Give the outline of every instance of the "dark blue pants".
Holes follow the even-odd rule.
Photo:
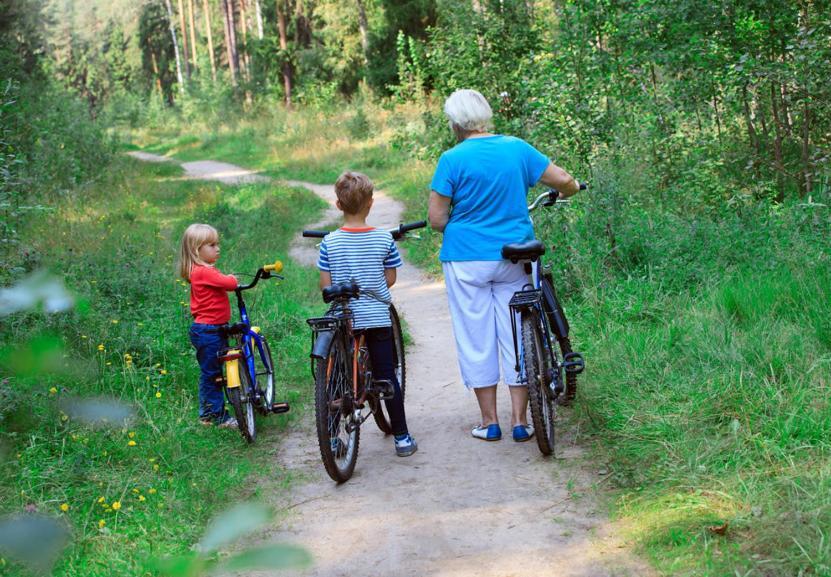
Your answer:
[[[219,334],[218,329],[221,325],[216,325],[193,323],[189,332],[190,340],[195,349],[201,372],[199,383],[199,419],[210,420],[220,423],[228,419],[228,414],[225,408],[224,392],[221,384],[222,370],[222,363],[216,356],[221,350],[227,347],[227,339]]]
[[[394,388],[394,397],[390,400],[384,401],[389,415],[393,434],[398,435],[408,434],[403,398],[400,386],[394,371],[394,345],[391,327],[386,327],[365,329],[366,343],[372,365],[372,373],[374,378],[392,381]]]

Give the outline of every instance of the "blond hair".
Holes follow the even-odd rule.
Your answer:
[[[189,281],[192,269],[194,265],[207,265],[199,256],[199,249],[204,245],[213,242],[217,242],[219,237],[217,230],[213,227],[207,224],[196,223],[188,226],[182,236],[177,264],[177,273],[183,279]]]
[[[364,208],[367,202],[373,196],[374,185],[370,179],[365,175],[359,172],[345,171],[338,178],[335,184],[335,192],[343,212],[350,214],[357,214]]]

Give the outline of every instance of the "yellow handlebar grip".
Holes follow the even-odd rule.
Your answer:
[[[263,266],[263,271],[269,272],[280,273],[283,269],[283,263],[278,260],[272,264],[268,264]]]

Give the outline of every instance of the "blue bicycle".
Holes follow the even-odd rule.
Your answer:
[[[581,353],[573,352],[569,336],[569,325],[564,312],[557,298],[549,266],[542,263],[542,256],[545,252],[545,246],[539,239],[527,242],[507,244],[502,249],[502,257],[514,263],[521,262],[530,281],[522,290],[515,293],[510,302],[514,346],[517,362],[515,369],[519,374],[520,382],[528,386],[529,403],[539,449],[545,456],[554,453],[555,437],[556,405],[568,405],[576,395],[577,375],[584,370],[585,364]],[[559,191],[550,189],[536,198],[528,208],[530,213],[540,206],[550,206],[568,201],[558,200]],[[586,189],[586,185],[581,183],[580,190]]]
[[[219,352],[219,358],[224,364],[224,385],[227,398],[232,407],[240,432],[248,443],[253,443],[256,437],[255,411],[261,414],[284,413],[289,410],[289,404],[285,402],[275,402],[274,366],[269,346],[259,327],[250,325],[250,321],[242,293],[255,287],[260,279],[283,278],[278,273],[282,271],[283,264],[279,260],[273,264],[265,265],[258,270],[253,280],[248,285],[239,285],[235,290],[240,321],[220,328],[220,333],[231,341],[230,346]]]

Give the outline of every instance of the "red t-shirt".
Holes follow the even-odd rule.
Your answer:
[[[191,291],[190,308],[195,323],[210,324],[223,324],[229,322],[231,315],[230,304],[226,292],[234,290],[238,285],[238,281],[231,275],[223,275],[214,266],[194,265],[190,274]]]

